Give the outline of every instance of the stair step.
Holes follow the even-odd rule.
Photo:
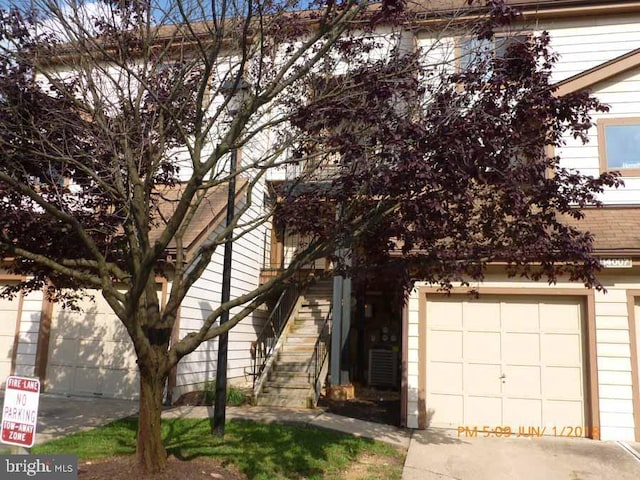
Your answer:
[[[283,382],[279,381],[275,381],[269,380],[264,383],[264,388],[267,392],[276,390],[286,392],[302,390],[308,390],[311,386],[307,378],[296,378],[294,379],[289,379]]]
[[[322,330],[322,328],[318,326],[304,326],[306,327],[302,327],[293,329],[294,334],[308,335],[313,338],[317,339]]]
[[[312,319],[323,320],[327,317],[328,313],[328,311],[323,312],[315,311],[300,311],[296,314],[295,318],[296,320],[301,319]]]
[[[272,370],[269,375],[268,381],[279,382],[284,382],[296,380],[296,381],[301,379],[307,381],[312,373],[308,370],[296,370],[288,371],[276,370]]]
[[[310,360],[305,362],[293,361],[285,362],[287,361],[278,361],[274,366],[274,371],[281,372],[305,372],[305,373],[309,371],[310,364]]]
[[[288,387],[283,385],[273,385],[269,386],[265,383],[261,391],[261,395],[274,397],[285,398],[304,398],[309,395],[311,391],[311,387],[308,383],[305,385],[300,385]]]
[[[296,324],[315,324],[322,325],[326,318],[326,314],[324,317],[316,315],[305,315],[301,316],[297,314],[293,322]]]
[[[304,353],[308,355],[312,354],[314,350],[315,343],[290,343],[286,342],[282,347],[281,352],[284,353]]]
[[[283,350],[279,355],[277,360],[279,364],[294,362],[292,363],[304,363],[308,364],[311,360],[312,356],[310,352],[306,352],[290,351],[284,352]]]
[[[310,400],[309,397],[301,398],[289,398],[275,397],[265,396],[261,395],[258,399],[257,404],[259,406],[281,407],[300,408],[308,408]]]
[[[332,303],[332,299],[320,298],[311,298],[305,297],[301,303],[302,308],[324,308],[328,309]]]
[[[318,334],[314,335],[308,335],[292,338],[290,336],[287,340],[286,345],[295,346],[307,346],[313,348],[317,342]]]

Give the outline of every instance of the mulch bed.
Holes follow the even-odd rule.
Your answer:
[[[384,424],[400,426],[400,392],[389,389],[380,389],[369,387],[355,385],[355,398],[350,400],[332,400],[323,395],[319,399],[318,406],[332,413],[358,419]]]
[[[79,473],[78,478],[84,480],[173,480],[177,479],[194,480],[243,480],[247,479],[231,466],[227,467],[221,466],[218,460],[205,458],[181,461],[173,457],[169,457],[168,466],[162,473],[153,475],[144,475],[139,471],[135,462],[135,457],[129,456],[117,456],[103,459],[80,462],[78,466]]]

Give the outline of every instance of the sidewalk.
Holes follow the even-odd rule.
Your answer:
[[[387,443],[408,449],[411,438],[411,432],[405,429],[341,416],[317,410],[243,406],[241,407],[226,407],[226,419],[251,420],[266,423],[273,423],[309,426],[342,432]],[[162,414],[162,418],[207,418],[213,415],[213,407],[196,407],[186,406],[169,409]]]

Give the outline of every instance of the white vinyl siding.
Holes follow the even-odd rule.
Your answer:
[[[585,71],[640,47],[640,14],[614,16],[582,17],[578,19],[566,19],[554,21],[544,21],[531,25],[536,32],[548,31],[551,36],[553,50],[559,54],[560,58],[552,76],[553,81],[559,81]]]
[[[209,265],[201,277],[195,283],[183,301],[180,312],[179,338],[198,330],[208,315],[220,305],[224,248],[221,244],[216,250]],[[233,243],[233,249],[231,275],[231,299],[255,289],[258,285],[259,277],[262,266],[266,227],[264,224],[249,232]],[[231,383],[250,383],[252,367],[251,343],[255,341],[266,318],[266,311],[259,309],[236,325],[229,333],[227,377]],[[173,395],[174,400],[187,391],[201,389],[205,383],[215,379],[217,359],[217,338],[202,345],[178,363],[176,385]],[[246,212],[244,220],[260,216],[261,192],[253,192],[255,204]],[[231,316],[242,309],[231,309]]]
[[[640,117],[640,67],[594,86],[593,92],[600,101],[610,106],[609,112],[594,114],[596,122],[602,118],[635,118]],[[589,143],[585,146],[578,140],[567,137],[565,146],[555,151],[561,158],[561,166],[577,170],[584,174],[596,176],[600,174],[600,165],[597,128],[593,127],[589,133]],[[608,204],[640,204],[640,177],[625,176],[624,180],[625,186],[618,189],[607,189],[601,198]]]

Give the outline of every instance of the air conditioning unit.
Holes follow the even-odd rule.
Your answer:
[[[383,349],[370,349],[369,354],[368,386],[388,386],[393,387],[397,386],[398,366],[398,353],[391,350]]]

